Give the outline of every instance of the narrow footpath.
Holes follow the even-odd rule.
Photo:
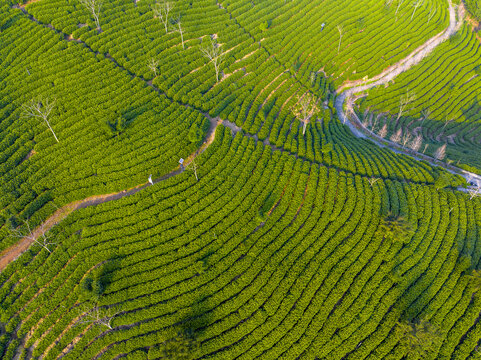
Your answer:
[[[423,160],[434,166],[442,167],[451,173],[461,175],[469,181],[478,181],[481,185],[481,176],[470,173],[454,166],[443,163],[423,154],[404,148],[398,144],[385,139],[381,138],[362,125],[352,108],[354,95],[365,91],[379,85],[386,84],[401,73],[406,71],[417,64],[440,44],[448,39],[460,29],[464,15],[464,6],[458,6],[458,16],[450,0],[449,1],[450,24],[447,29],[429,40],[406,57],[374,78],[362,81],[347,82],[337,89],[337,97],[334,105],[341,122],[347,124],[355,136],[362,138],[369,138],[372,142],[381,147],[387,147],[395,152],[407,155],[419,160]],[[39,238],[75,210],[123,198],[134,194],[152,185],[147,182],[135,187],[115,193],[93,196],[68,204],[57,210],[32,232],[31,236],[24,237],[17,243],[0,253],[0,271],[17,258],[25,251]],[[154,184],[179,174],[183,172],[193,159],[205,151],[214,140],[217,127],[221,124],[230,129],[234,135],[242,129],[235,124],[228,121],[210,117],[207,113],[203,113],[208,119],[210,123],[204,144],[184,162],[184,168],[177,168],[162,177],[152,180]],[[26,12],[25,8],[17,5],[30,19],[56,31],[51,25],[45,25]],[[265,139],[263,144],[277,150],[281,150],[272,145]],[[80,41],[64,36],[67,41]],[[257,140],[257,135],[244,134]],[[148,85],[160,92],[150,81]],[[349,116],[345,114],[344,103]]]
[[[388,68],[380,74],[371,79],[347,82],[340,86],[336,91],[337,95],[334,105],[341,122],[347,125],[355,136],[361,138],[367,138],[380,147],[386,147],[397,153],[410,156],[417,160],[423,160],[436,167],[441,167],[445,169],[450,173],[462,176],[469,182],[473,182],[481,184],[481,176],[467,171],[452,165],[442,162],[431,157],[404,147],[396,143],[381,137],[365,127],[357,116],[353,109],[353,105],[357,94],[364,92],[374,87],[387,84],[400,74],[407,71],[419,63],[439,45],[447,40],[461,28],[465,14],[465,9],[463,4],[459,5],[457,9],[457,15],[451,0],[448,0],[449,4],[449,13],[450,19],[449,26],[443,31],[432,38],[416,49],[405,58]],[[458,189],[464,192],[465,189]]]

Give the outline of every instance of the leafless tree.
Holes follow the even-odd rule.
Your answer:
[[[401,96],[400,99],[400,103],[399,112],[396,121],[398,121],[402,115],[407,106],[408,105],[416,99],[416,95],[415,94],[410,92],[411,91],[407,91],[406,94]]]
[[[92,324],[101,325],[105,326],[111,330],[112,330],[111,320],[119,313],[117,312],[112,312],[111,308],[103,309],[96,305],[92,308],[87,310],[80,320],[77,324]]]
[[[424,154],[427,149],[429,145],[430,144],[426,144],[424,148],[422,153]]]
[[[197,181],[199,180],[198,177],[197,172],[198,166],[195,161],[195,157],[186,167],[186,170],[192,171],[194,174]]]
[[[367,113],[362,114],[359,116],[363,118],[362,124],[364,128],[368,128],[369,124],[369,113],[365,114]],[[354,112],[355,111],[351,108],[347,108],[352,112]]]
[[[451,118],[445,118],[444,125],[442,129],[444,130],[449,123],[455,120]]]
[[[168,20],[169,13],[172,9],[173,7],[173,3],[167,1],[163,1],[164,2],[160,3],[157,2],[151,6],[152,10],[154,14],[154,17],[159,18],[160,20],[164,25],[166,33],[168,33],[168,29],[169,19]]]
[[[18,228],[10,228],[10,236],[16,238],[21,239],[25,238],[34,243],[40,246],[46,250],[50,253],[52,252],[49,248],[50,245],[54,245],[57,244],[49,240],[50,237],[42,224],[35,233],[31,227],[28,219],[23,221],[23,227],[21,226]]]
[[[338,48],[338,52],[339,54],[341,44],[342,36],[342,30],[343,30],[341,25],[338,25],[337,28],[339,32],[340,35]]]
[[[404,2],[406,0],[398,0],[398,5],[395,13],[396,19],[397,22],[397,14],[400,8]]]
[[[417,152],[418,152],[420,148],[422,145],[423,139],[421,134],[418,134],[413,140],[410,144],[409,147],[413,150]]]
[[[434,155],[435,159],[440,160],[440,161],[444,159],[446,155],[446,144],[444,144],[436,150]]]
[[[374,123],[372,127],[372,131],[374,132],[376,127],[377,127],[377,124],[379,120],[379,119],[378,115],[374,120]]]
[[[481,186],[479,184],[475,187],[467,189],[470,196],[470,200],[471,200],[477,197],[481,197]]]
[[[182,47],[184,50],[185,48],[184,46],[183,31],[181,23],[181,17],[179,16],[176,20],[175,22],[177,26],[177,29],[175,31],[179,32],[181,37]]]
[[[313,116],[319,111],[318,104],[318,100],[312,93],[308,92],[301,97],[298,96],[298,102],[293,106],[292,111],[294,115],[303,123],[303,136],[305,133],[307,125]]]
[[[94,18],[94,20],[98,30],[101,30],[99,21],[99,17],[102,4],[102,0],[79,0],[81,4],[85,6],[87,10],[91,13]]]
[[[402,139],[402,128],[399,128],[396,133],[393,134],[390,138],[391,141],[394,142],[399,143]]]
[[[380,180],[380,178],[376,178],[372,177],[368,179],[368,181],[371,187],[373,187],[373,186],[376,182]]]
[[[429,118],[431,114],[431,110],[428,108],[423,108],[425,109],[421,110],[421,115],[423,118],[421,125],[422,125],[423,122]]]
[[[387,123],[385,123],[383,127],[379,130],[378,135],[379,136],[382,138],[383,138],[387,135],[388,131],[387,127]]]
[[[26,118],[39,118],[43,120],[46,124],[52,133],[56,141],[59,142],[59,141],[54,131],[51,126],[48,118],[55,105],[55,100],[51,101],[47,98],[42,98],[40,97],[36,99],[32,99],[29,103],[22,105],[22,116]]]
[[[413,11],[411,18],[411,20],[412,20],[415,13],[418,7],[421,6],[424,2],[424,0],[414,0],[416,1],[412,4],[414,8]]]
[[[204,47],[199,48],[203,54],[209,61],[213,63],[216,75],[216,82],[220,81],[219,80],[219,77],[220,67],[225,57],[225,53],[222,53],[220,47],[221,45],[217,44],[216,40],[211,38],[210,43],[210,44]]]
[[[435,14],[435,11],[433,11],[435,8],[433,4],[430,9],[430,12],[428,16],[428,20],[427,24],[429,24]]]
[[[157,73],[158,69],[159,61],[152,58],[148,64],[149,69],[153,72],[155,77],[157,77]]]
[[[406,130],[403,135],[402,138],[402,146],[405,147],[410,142],[412,137],[411,133],[407,130]]]

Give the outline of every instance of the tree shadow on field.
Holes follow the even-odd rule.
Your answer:
[[[442,257],[443,265],[433,272],[430,265],[436,260],[431,260],[429,266],[425,268],[423,273],[418,276],[417,271],[405,270],[403,274],[396,272],[398,264],[394,266],[392,275],[395,286],[400,286],[401,294],[393,305],[391,310],[397,315],[397,321],[393,328],[390,336],[394,336],[398,340],[397,348],[406,354],[408,359],[437,358],[449,331],[440,320],[446,306],[452,306],[451,312],[456,308],[456,303],[450,301],[452,293],[462,291],[464,296],[474,296],[481,288],[481,271],[479,271],[481,252],[481,243],[477,238],[476,225],[473,218],[470,222],[469,217],[465,235],[454,238],[433,239],[432,242],[441,241],[439,248],[434,256]],[[441,221],[449,221],[451,216],[458,217],[464,216],[463,213],[458,214],[451,209],[447,218],[441,219]],[[458,279],[455,288],[449,279]],[[417,264],[413,264],[412,268],[416,268]],[[468,282],[460,281],[462,279]]]
[[[24,16],[23,13],[19,13],[9,17],[6,14],[5,17],[7,19],[0,19],[0,32],[2,32],[4,31],[15,24],[16,23],[21,20],[22,17]]]
[[[461,111],[464,117],[470,121],[472,121],[481,120],[481,105],[480,101],[476,98],[471,102],[471,104],[461,108]],[[481,71],[480,69],[480,73],[481,75]]]
[[[199,357],[199,352],[203,335],[205,330],[211,321],[211,315],[208,307],[206,298],[203,297],[194,302],[187,310],[181,320],[170,327],[159,333],[158,343],[148,349],[148,359],[164,358],[168,359],[187,360],[191,360]]]
[[[101,263],[90,272],[84,279],[82,283],[82,288],[88,297],[100,297],[106,291],[113,280],[115,272],[121,268],[121,262],[124,257],[114,254],[106,260]]]
[[[211,310],[208,305],[208,301],[205,297],[199,299],[191,305],[188,312],[180,322],[176,324],[178,328],[182,333],[191,338],[197,340],[203,335],[206,330],[212,319],[212,315]]]

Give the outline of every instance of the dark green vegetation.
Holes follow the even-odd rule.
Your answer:
[[[14,330],[18,337],[26,339],[25,348],[35,344],[32,356],[48,353],[48,358],[55,358],[65,349],[69,350],[66,358],[113,358],[126,353],[132,358],[158,358],[160,349],[187,336],[193,344],[191,358],[286,358],[362,358],[368,354],[380,359],[389,354],[399,359],[407,351],[404,337],[397,335],[398,322],[414,322],[425,319],[440,332],[432,350],[440,355],[455,354],[460,358],[466,357],[476,346],[479,326],[475,324],[481,305],[471,278],[471,270],[479,267],[481,256],[479,239],[481,204],[453,191],[437,191],[431,186],[381,180],[371,186],[367,178],[299,160],[285,153],[275,152],[239,134],[234,139],[221,127],[217,132],[215,141],[199,159],[199,182],[187,171],[131,197],[76,212],[54,229],[59,245],[51,255],[35,246],[3,273],[3,321],[9,334]],[[95,306],[113,309],[112,331],[105,325],[71,325],[80,322],[79,316]],[[275,189],[280,190],[267,218],[260,223],[258,212]],[[12,342],[9,347],[13,353],[18,343]],[[75,346],[68,345],[77,338]]]
[[[75,211],[50,230],[50,252],[35,243],[0,274],[0,351],[4,359],[332,359],[475,358],[480,343],[481,202],[455,189],[465,181],[440,169],[354,137],[346,126],[340,123],[332,106],[337,84],[379,73],[447,26],[447,4],[443,1],[427,1],[414,12],[413,1],[399,2],[359,1],[177,1],[170,15],[182,21],[184,49],[179,34],[153,17],[150,1],[105,1],[100,12],[100,32],[84,7],[75,0],[40,0],[21,9],[11,1],[0,2],[0,157],[0,249],[4,249],[18,240],[8,236],[13,228],[23,229],[25,219],[39,225],[60,206],[91,196],[125,190],[176,170],[179,158],[187,158],[198,150],[218,116],[242,128],[235,136],[223,124],[216,127],[214,140],[196,159],[198,181],[191,171],[180,172],[130,196]],[[56,101],[49,119],[59,143],[41,119],[22,116],[22,105],[40,96]],[[303,136],[303,123],[293,115],[292,107],[308,92],[320,99],[318,113],[310,121]],[[200,52],[211,41],[225,52],[218,83],[214,67]],[[472,43],[472,33],[465,27],[459,38],[441,46],[451,49],[458,41]],[[466,127],[475,122],[465,117]]]
[[[476,19],[481,20],[481,1],[479,0],[466,0],[466,5],[468,10]]]

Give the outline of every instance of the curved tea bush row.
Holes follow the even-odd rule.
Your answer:
[[[407,352],[394,334],[397,322],[426,317],[440,332],[442,341],[432,355],[465,358],[476,348],[477,315],[481,305],[467,276],[471,268],[477,268],[481,257],[479,232],[481,204],[460,193],[436,191],[430,186],[384,181],[370,185],[366,179],[309,163],[266,147],[240,134],[232,139],[228,131],[220,125],[213,143],[197,160],[199,181],[188,171],[159,183],[131,197],[74,212],[52,231],[58,243],[51,254],[34,246],[0,274],[1,319],[6,331],[2,336],[3,358],[39,356],[45,359],[63,357],[68,359],[161,358],[164,344],[179,331],[189,331],[198,345],[191,354],[192,358],[230,359],[259,357],[265,359],[401,357]],[[406,242],[388,240],[378,224],[388,211],[407,218],[414,234]],[[111,321],[112,330],[102,325],[82,323],[81,317],[96,304],[117,314]],[[87,277],[103,285],[99,297],[84,288]]]
[[[253,10],[238,12],[230,10],[235,4],[216,4],[210,1],[192,3],[183,1],[175,3],[174,12],[182,15],[186,48],[182,51],[179,41],[179,34],[172,31],[167,34],[159,20],[153,18],[150,1],[134,3],[125,0],[121,5],[107,2],[103,17],[102,33],[98,32],[90,27],[77,27],[88,20],[79,4],[48,0],[27,5],[28,11],[45,24],[52,24],[67,35],[71,33],[74,39],[79,38],[93,50],[108,55],[130,72],[146,80],[152,79],[155,75],[147,66],[151,59],[159,60],[158,75],[153,80],[154,85],[174,100],[189,104],[195,108],[234,122],[246,131],[281,147],[285,144],[287,148],[292,148],[288,136],[294,120],[291,110],[297,99],[309,89],[325,99],[333,87],[319,71],[312,79],[310,71],[302,73],[292,71],[290,63],[285,63],[279,55],[272,56],[271,50],[263,45],[267,40],[258,41],[259,34],[251,28],[261,14],[278,14],[281,8],[305,5],[300,3],[277,4],[276,11],[259,10],[260,4],[255,4]],[[205,45],[209,36],[215,37],[227,54],[222,69],[225,77],[216,85],[212,66],[202,56],[199,47]],[[440,30],[444,27],[445,6],[434,2],[424,4],[413,17],[416,27],[416,32],[408,26],[403,27],[411,37],[420,33],[418,28],[421,16],[431,6],[436,15],[427,27]],[[401,8],[395,27],[399,28],[400,23],[408,22],[408,8]],[[269,29],[266,33],[286,37],[280,24]],[[330,4],[329,17],[337,14],[344,5]],[[393,7],[384,16],[379,8],[376,16],[386,17],[393,21]],[[368,27],[375,25],[378,34],[379,22],[369,22],[366,15],[364,25]],[[345,41],[351,41],[348,34],[360,32],[346,27]],[[370,41],[377,44],[387,37],[380,33],[381,38]],[[249,18],[250,11],[255,11],[256,19]],[[358,13],[360,5],[355,5],[352,11]],[[315,13],[319,13],[318,4],[313,4]],[[296,58],[287,51],[282,53],[291,58]],[[309,39],[318,39],[317,35],[310,34]],[[369,65],[371,71],[378,71],[375,66]],[[424,34],[416,42],[424,42]],[[368,49],[369,58],[376,59]],[[406,38],[399,38],[397,42],[405,42]],[[393,47],[398,49],[400,44],[394,43]],[[246,8],[252,7],[251,3],[246,4]],[[356,35],[365,36],[364,31]],[[296,137],[296,129],[291,136]],[[288,13],[296,11],[293,7]],[[400,52],[398,57],[406,53]]]
[[[312,72],[326,72],[338,85],[345,79],[356,80],[367,76],[372,77],[405,56],[429,38],[440,32],[447,26],[448,18],[446,1],[427,1],[413,13],[413,2],[403,2],[396,15],[397,2],[391,2],[390,7],[387,3],[375,1],[360,2],[340,1],[315,2],[303,1],[257,1],[253,2],[242,0],[222,2],[227,9],[257,40],[262,39],[263,46],[278,59],[296,72],[298,77],[308,83]],[[340,47],[338,25],[342,27],[342,38]],[[267,30],[262,29],[263,24],[269,25]],[[431,21],[427,21],[431,12]]]
[[[481,91],[479,79],[481,64],[479,55],[480,47],[480,42],[469,26],[465,25],[461,31],[437,49],[422,63],[410,70],[400,75],[393,84],[386,88],[371,89],[369,97],[362,102],[361,110],[368,109],[375,112],[388,112],[394,119],[387,115],[391,134],[401,128],[410,132],[422,133],[425,141],[429,143],[432,151],[444,143],[448,143],[448,157],[479,168],[481,164],[477,155],[481,143],[479,122],[480,116],[479,96]],[[415,100],[407,106],[400,120],[396,122],[399,113],[400,99],[408,92],[415,95]],[[424,116],[426,109],[428,116]]]
[[[2,248],[15,240],[6,238],[6,228],[22,222],[16,217],[26,219],[34,215],[37,223],[56,209],[48,203],[54,201],[57,206],[90,195],[112,192],[145,182],[149,174],[161,175],[176,166],[178,159],[192,152],[196,145],[189,142],[185,135],[193,124],[205,128],[207,120],[196,111],[177,105],[175,101],[190,103],[194,108],[235,121],[247,131],[299,155],[304,158],[362,175],[427,182],[432,182],[432,177],[410,160],[402,160],[393,173],[385,164],[393,160],[388,151],[365,156],[365,145],[348,135],[342,140],[347,148],[357,153],[352,156],[336,144],[332,153],[323,153],[324,138],[336,142],[338,138],[314,123],[305,140],[299,137],[298,123],[290,112],[298,97],[307,90],[250,38],[232,33],[235,23],[218,36],[228,50],[229,76],[212,87],[212,73],[200,70],[187,72],[180,82],[166,83],[164,77],[179,79],[175,69],[191,68],[183,62],[200,58],[198,46],[187,45],[184,56],[179,57],[179,50],[167,43],[129,40],[132,36],[146,36],[144,20],[149,17],[149,28],[158,33],[162,30],[158,20],[153,19],[148,4],[140,5],[129,15],[130,22],[123,22],[127,16],[117,17],[122,10],[120,5],[109,4],[105,9],[105,25],[101,34],[94,35],[95,29],[80,36],[85,42],[68,41],[58,30],[69,31],[68,26],[57,20],[56,11],[73,22],[82,11],[74,6],[43,1],[26,6],[38,20],[46,24],[51,23],[59,28],[53,31],[30,20],[18,9],[7,9],[6,15],[14,19],[2,34],[4,40],[3,61],[11,70],[4,75],[9,86],[2,91],[2,125],[8,130],[1,141],[3,181],[2,194]],[[20,115],[22,102],[39,95],[57,98],[57,103],[51,121],[61,140],[57,145],[43,123],[20,120],[21,128],[13,125]],[[142,68],[158,50],[158,57],[167,60],[159,65],[160,74],[152,82],[174,102],[161,98],[148,85],[149,74],[145,75],[134,55],[142,52]],[[212,30],[212,24],[190,28],[199,15],[181,2],[186,10],[186,39]],[[204,8],[202,2],[199,7],[221,21],[231,22],[216,4]],[[106,121],[113,123],[125,119],[128,127],[115,137],[106,126]],[[330,86],[322,77],[313,91],[327,92]],[[119,49],[129,50],[129,61]],[[33,150],[38,154],[23,162]],[[323,118],[332,117],[327,110]],[[142,11],[145,16],[133,16]],[[239,91],[245,91],[246,96],[240,96]]]
[[[160,96],[139,79],[132,78],[114,66],[109,60],[86,51],[79,45],[67,43],[49,29],[42,28],[23,16],[13,15],[10,21],[13,25],[2,31],[1,61],[8,67],[8,72],[2,70],[3,87],[0,91],[1,103],[1,125],[0,148],[2,152],[0,164],[0,205],[1,249],[14,240],[5,238],[5,228],[22,222],[17,217],[26,219],[36,215],[44,217],[55,210],[55,206],[47,205],[52,199],[57,206],[95,194],[103,194],[128,188],[145,182],[149,174],[159,176],[168,172],[178,164],[178,159],[193,153],[199,144],[190,142],[187,135],[192,126],[197,126],[205,133],[209,124],[208,120],[197,111],[183,107]],[[55,99],[56,103],[49,120],[61,142],[57,143],[44,123],[37,119],[23,119],[22,114],[22,104],[38,97]],[[107,123],[114,124],[125,120],[127,127],[116,133],[111,131]]]

